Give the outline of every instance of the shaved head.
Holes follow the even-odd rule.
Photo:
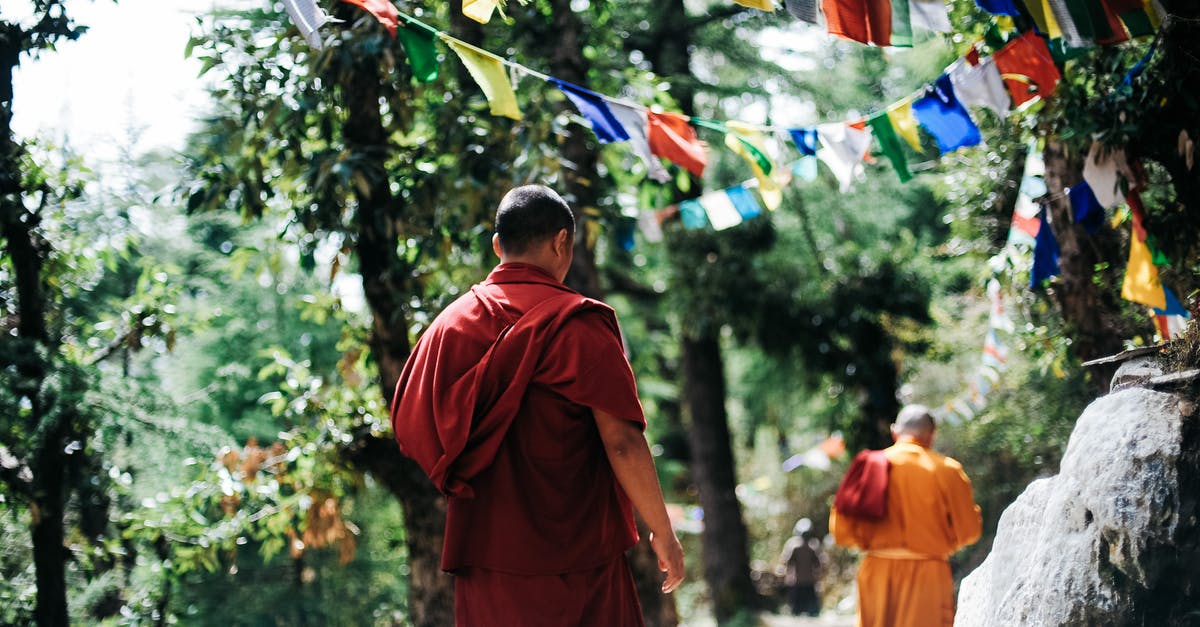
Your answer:
[[[936,427],[934,420],[928,408],[922,405],[908,405],[901,410],[892,426],[892,430],[895,435],[909,435],[926,442],[931,441]]]
[[[521,255],[527,253],[536,244],[554,237],[560,231],[566,230],[572,238],[575,232],[574,217],[568,204],[554,191],[547,187],[539,185],[525,185],[511,190],[503,198],[496,213],[495,228],[501,249],[511,255]]]

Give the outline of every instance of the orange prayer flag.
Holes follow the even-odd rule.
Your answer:
[[[707,162],[704,145],[699,139],[686,117],[678,114],[647,111],[649,128],[648,139],[652,154],[668,159],[684,168],[696,176],[701,176]]]

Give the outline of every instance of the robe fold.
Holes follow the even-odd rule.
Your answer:
[[[890,465],[886,514],[881,520],[866,520],[840,515],[835,507],[830,516],[830,530],[839,545],[858,548],[866,552],[858,573],[860,627],[952,627],[954,614],[953,581],[947,558],[954,552],[978,539],[982,529],[980,509],[974,502],[970,481],[957,461],[936,453],[904,436],[900,441],[884,451]]]
[[[447,516],[441,568],[457,575],[456,590],[462,593],[456,611],[493,616],[493,623],[470,620],[459,624],[543,624],[534,619],[557,607],[588,606],[594,596],[637,600],[633,590],[619,590],[624,552],[638,540],[631,505],[613,474],[592,411],[602,411],[645,428],[644,417],[613,309],[582,296],[533,265],[506,262],[443,311],[419,339],[398,382],[391,421],[402,451],[415,460],[447,498]],[[524,609],[525,614],[502,614],[519,606],[508,603],[498,610],[486,601],[528,584],[528,577],[569,576],[582,583],[588,576],[604,579],[569,587],[573,592]],[[632,612],[627,604],[610,608],[617,618]]]

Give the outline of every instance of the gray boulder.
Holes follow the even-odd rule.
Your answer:
[[[1181,598],[1195,599],[1196,542],[1195,497],[1195,451],[1187,452],[1189,405],[1177,395],[1132,387],[1098,399],[1087,408],[1075,426],[1057,476],[1035,480],[1002,515],[990,555],[961,583],[955,627],[1169,624],[1191,610],[1176,606]]]

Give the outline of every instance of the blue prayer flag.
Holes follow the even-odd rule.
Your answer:
[[[977,5],[986,12],[996,15],[1003,15],[1015,17],[1021,15],[1012,0],[976,0]]]
[[[761,208],[758,202],[749,190],[741,186],[727,188],[725,192],[733,205],[744,220],[748,220],[761,214]]]
[[[685,228],[694,229],[703,228],[708,225],[708,220],[705,209],[696,199],[691,199],[679,202],[679,208],[681,220]]]
[[[1040,216],[1041,224],[1035,241],[1033,265],[1031,273],[1031,288],[1038,289],[1045,280],[1059,274],[1059,248],[1048,219],[1047,212],[1043,209]]]
[[[559,79],[551,78],[551,82],[555,83],[572,102],[583,116],[587,118],[596,136],[601,143],[628,141],[631,137],[609,108],[603,98],[597,93]]]
[[[1183,306],[1171,290],[1164,285],[1163,289],[1165,297],[1166,305],[1163,309],[1154,308],[1155,314],[1163,316],[1173,315],[1178,316],[1182,316],[1186,318],[1190,318],[1190,313]]]
[[[1074,222],[1083,225],[1088,233],[1094,233],[1103,225],[1105,217],[1105,211],[1087,181],[1083,181],[1070,189],[1069,194],[1070,203],[1072,208]]]
[[[951,152],[959,148],[976,145],[981,142],[980,132],[966,109],[956,98],[950,78],[947,74],[942,74],[922,97],[912,104],[914,115],[920,124],[934,136],[942,153]]]
[[[814,128],[800,128],[788,130],[790,135],[800,153],[805,156],[815,156],[817,148],[817,130]]]

